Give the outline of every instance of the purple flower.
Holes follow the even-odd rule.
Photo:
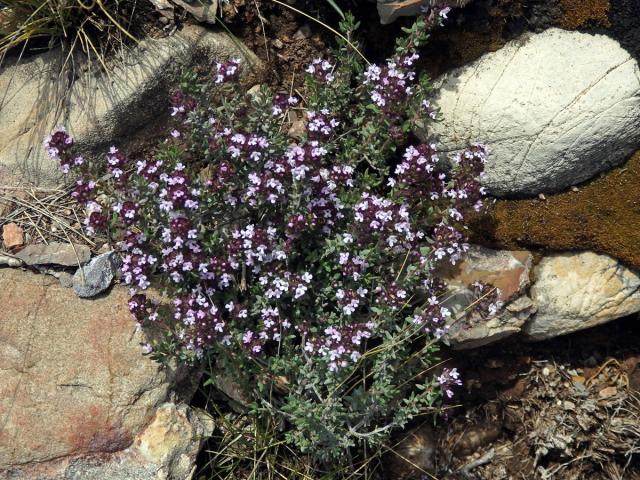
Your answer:
[[[454,394],[452,387],[462,385],[459,373],[456,368],[450,369],[444,368],[440,376],[437,377],[437,380],[440,385],[448,398],[452,398]]]
[[[238,77],[239,73],[240,62],[239,59],[231,59],[226,62],[221,63],[217,63],[214,73],[214,81],[216,84],[227,83],[234,81]]]
[[[333,73],[334,66],[327,60],[320,58],[316,58],[310,63],[304,71],[309,74],[315,78],[319,81],[323,82],[330,83],[335,80]]]

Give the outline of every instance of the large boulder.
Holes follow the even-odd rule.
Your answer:
[[[534,269],[535,280],[530,290],[531,299],[537,304],[538,310],[523,330],[532,341],[546,339],[595,326],[640,311],[640,276],[611,257],[590,252],[554,254],[544,257]]]
[[[89,157],[101,156],[111,144],[127,145],[142,132],[153,132],[168,116],[168,96],[182,70],[191,67],[211,67],[218,61],[237,56],[247,67],[247,72],[260,65],[258,58],[225,33],[211,31],[199,26],[186,26],[177,34],[161,39],[148,39],[110,60],[108,73],[103,71],[98,64],[72,73],[78,77],[71,83],[60,72],[65,58],[62,52],[55,50],[7,66],[0,73],[0,141],[0,178],[19,171],[21,179],[39,183],[55,183],[58,178],[57,168],[44,154],[41,141],[58,124],[66,126],[79,142],[84,154]]]
[[[443,121],[429,124],[429,130],[417,132],[423,139],[436,140],[444,152],[459,151],[473,141],[488,144],[492,151],[486,167],[485,184],[494,196],[523,196],[558,191],[583,181],[624,161],[640,142],[640,72],[637,61],[614,40],[606,36],[566,31],[553,28],[538,34],[528,34],[505,45],[501,50],[487,54],[471,64],[451,72],[436,81],[437,93],[433,103],[440,108]]]
[[[125,288],[115,287],[109,294],[94,300],[79,299],[71,289],[65,289],[53,277],[8,269],[0,269],[0,422],[0,478],[23,479],[50,479],[95,478],[86,472],[115,471],[111,477],[96,474],[96,478],[156,480],[158,470],[169,471],[174,466],[184,471],[186,459],[194,457],[201,440],[193,440],[196,431],[204,433],[207,429],[192,422],[193,428],[186,425],[187,412],[166,405],[184,376],[179,369],[163,366],[143,355],[144,333],[138,329],[127,307],[128,294]],[[171,429],[165,448],[158,444],[161,426],[174,423],[179,426]],[[74,476],[78,468],[85,473]],[[171,445],[179,450],[172,454]],[[181,431],[187,436],[180,440]]]

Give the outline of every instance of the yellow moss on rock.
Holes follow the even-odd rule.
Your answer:
[[[611,25],[608,16],[610,7],[609,0],[561,0],[561,4],[564,12],[560,22],[562,28],[573,30],[591,25],[595,25],[603,27],[610,27]]]
[[[471,224],[471,240],[477,243],[504,248],[534,248],[554,250],[590,250],[608,254],[635,268],[640,269],[640,174],[640,150],[624,165],[577,189],[549,196],[545,200],[537,199],[515,200],[499,200],[489,206],[488,211],[473,218]]]

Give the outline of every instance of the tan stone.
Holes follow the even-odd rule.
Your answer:
[[[530,290],[530,296],[538,306],[538,311],[526,326],[525,331],[530,338],[536,340],[549,338],[592,327],[640,311],[640,276],[611,257],[591,252],[579,252],[550,255],[542,259],[534,270],[535,281]]]
[[[115,288],[103,298],[88,300],[78,299],[70,289],[65,289],[52,277],[3,268],[0,272],[0,421],[0,478],[3,469],[48,461],[81,455],[119,451],[130,446],[135,437],[153,418],[156,407],[166,401],[176,376],[175,370],[160,365],[142,354],[143,333],[138,331],[127,307],[128,294],[124,288]],[[42,478],[25,476],[17,478]]]
[[[145,463],[161,465],[163,466],[157,478],[187,478],[191,470],[203,440],[213,432],[214,424],[213,419],[202,412],[191,409],[184,404],[177,406],[172,403],[166,403],[157,410],[154,420],[135,440],[133,450]]]
[[[22,246],[24,243],[24,232],[21,227],[14,223],[10,223],[3,226],[3,244],[6,249],[11,249]]]
[[[168,97],[183,69],[197,66],[212,67],[215,62],[233,57],[240,57],[248,75],[258,71],[260,63],[255,55],[226,33],[211,31],[196,25],[188,25],[174,35],[158,39],[149,38],[109,60],[109,74],[104,73],[98,63],[75,68],[77,79],[69,87],[67,75],[59,74],[67,53],[55,49],[20,61],[7,59],[0,74],[0,129],[0,175],[4,169],[17,174],[20,179],[39,184],[54,184],[60,181],[58,165],[47,157],[42,146],[42,141],[56,125],[64,125],[76,139],[79,150],[88,159],[102,158],[109,146],[116,144],[122,148],[139,146],[142,131],[151,136],[163,127],[169,115]]]

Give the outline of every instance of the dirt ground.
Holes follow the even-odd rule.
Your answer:
[[[595,329],[541,343],[506,342],[502,345],[454,355],[452,362],[463,372],[465,388],[458,399],[460,406],[452,410],[451,418],[442,421],[437,464],[436,476],[440,479],[471,479],[494,480],[519,479],[640,479],[640,326],[637,315]]]

